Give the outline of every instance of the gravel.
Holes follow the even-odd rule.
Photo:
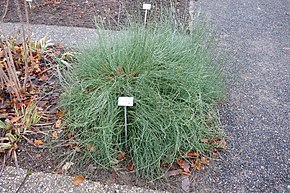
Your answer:
[[[193,9],[207,15],[210,23],[214,25],[220,38],[219,47],[225,58],[225,71],[229,81],[229,92],[226,105],[221,110],[222,119],[228,138],[230,154],[225,154],[222,161],[217,163],[204,174],[196,174],[192,181],[192,188],[197,192],[289,192],[288,159],[290,116],[290,51],[282,48],[290,48],[290,17],[289,12],[290,4],[289,0],[242,0],[238,1],[224,0],[203,0],[194,3]]]

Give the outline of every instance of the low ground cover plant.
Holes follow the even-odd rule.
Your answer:
[[[216,111],[216,104],[224,97],[224,84],[219,71],[219,64],[213,60],[209,47],[210,43],[206,26],[199,26],[189,32],[179,24],[177,28],[175,21],[168,19],[162,20],[157,21],[150,21],[147,25],[132,23],[127,27],[113,36],[99,29],[97,42],[90,45],[77,56],[78,63],[74,65],[74,69],[66,74],[66,81],[65,92],[60,103],[64,113],[64,119],[68,127],[67,133],[74,136],[78,149],[81,153],[76,156],[84,155],[82,159],[77,160],[92,159],[97,166],[108,168],[121,168],[126,164],[127,170],[133,170],[146,177],[152,177],[162,174],[169,168],[171,163],[184,158],[192,161],[192,157],[209,156],[220,147],[224,136],[220,127]],[[117,102],[120,96],[134,97],[134,106],[128,108],[128,146],[125,145],[124,120],[124,112],[122,107],[118,107]],[[195,160],[192,164],[197,164]]]

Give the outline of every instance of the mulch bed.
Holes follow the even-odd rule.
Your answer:
[[[133,15],[142,10],[142,5],[143,1],[135,0],[33,0],[30,10],[30,23],[35,24],[55,25],[64,26],[69,26],[93,28],[95,27],[94,18],[98,20],[111,21],[109,22],[117,24],[124,23],[128,15]],[[0,3],[0,22],[2,16],[4,22],[20,22],[14,2],[14,0],[2,0]],[[188,0],[173,0],[173,4],[180,15],[187,14]],[[158,7],[170,7],[171,5],[169,0],[148,0],[143,3],[152,3],[153,6],[152,11],[158,10]],[[6,14],[4,16],[5,4],[6,6],[8,1],[8,9]],[[25,14],[23,7],[22,8],[21,12]]]

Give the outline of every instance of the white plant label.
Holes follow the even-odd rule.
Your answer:
[[[118,106],[133,106],[133,97],[119,97],[118,100]]]
[[[148,10],[152,9],[151,8],[151,4],[143,4],[143,9]]]
[[[32,2],[32,0],[26,0],[26,2]]]

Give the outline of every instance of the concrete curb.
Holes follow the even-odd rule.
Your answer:
[[[137,187],[133,187],[122,185],[113,184],[107,185],[97,182],[86,180],[82,183],[75,187],[72,183],[73,177],[55,174],[52,174],[40,172],[30,173],[27,170],[21,169],[17,172],[17,168],[8,166],[4,171],[0,179],[0,192],[5,193],[36,193],[40,192],[47,193],[65,193],[69,192],[80,193],[104,193],[102,192],[111,193],[134,193],[138,192],[143,193],[161,193],[160,191],[156,191]]]

